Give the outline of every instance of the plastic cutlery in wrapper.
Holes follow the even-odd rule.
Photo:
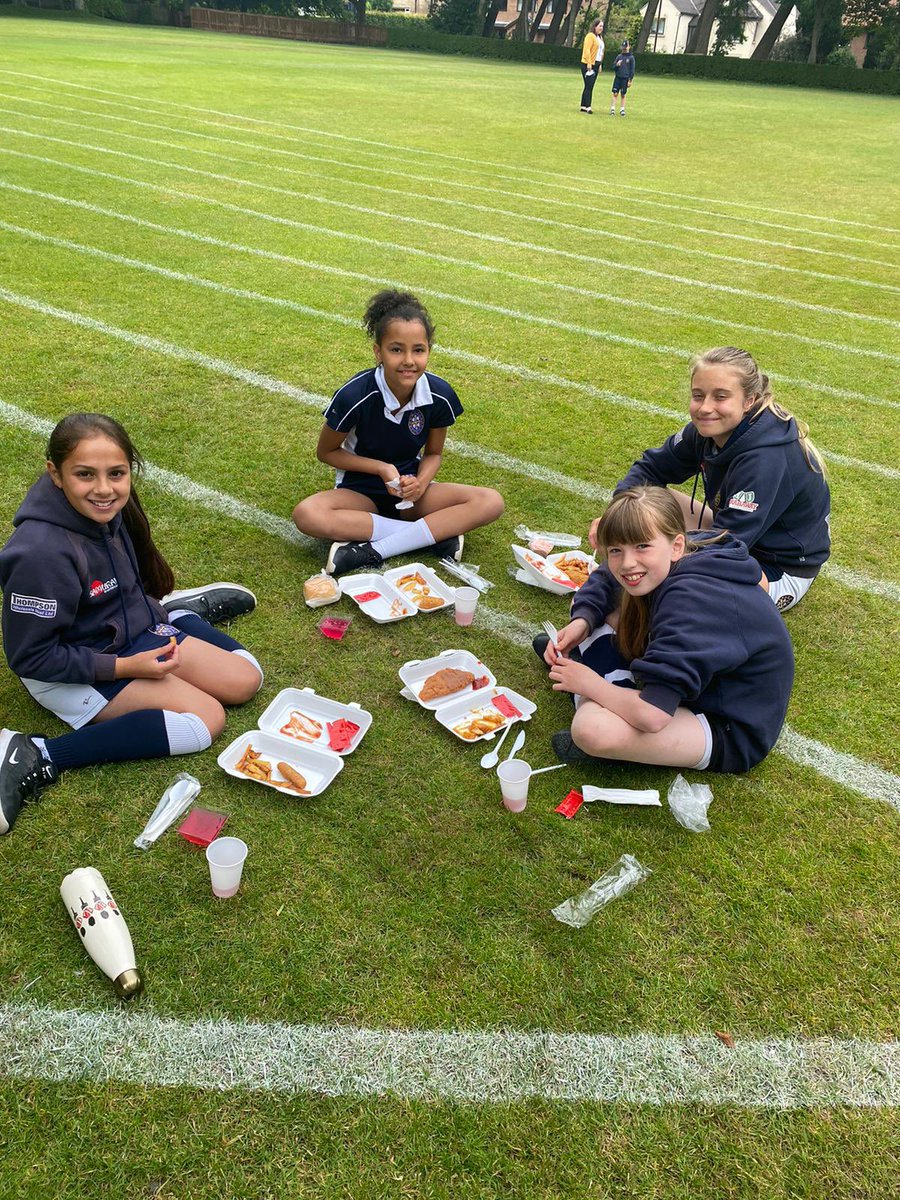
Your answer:
[[[519,524],[514,531],[516,536],[526,542],[530,542],[534,540],[549,542],[554,546],[571,549],[580,548],[582,539],[577,536],[563,533],[532,530],[523,524]]]
[[[632,855],[624,854],[611,868],[580,895],[567,899],[550,911],[557,920],[574,928],[581,928],[587,925],[601,908],[611,901],[624,895],[651,873],[650,869],[642,865]]]
[[[184,813],[201,791],[201,784],[195,777],[186,773],[179,773],[174,781],[164,793],[141,834],[135,839],[134,844],[138,849],[149,849],[167,828]]]
[[[658,790],[654,789],[640,790],[597,787],[585,784],[582,788],[583,799],[585,803],[600,801],[613,804],[625,804],[662,807]]]
[[[481,577],[479,566],[466,563],[459,563],[451,558],[441,558],[439,563],[446,571],[483,593],[495,585],[491,582]]]
[[[711,829],[706,812],[713,798],[710,787],[705,784],[689,784],[680,773],[670,786],[667,797],[670,809],[677,822],[691,832],[707,832]]]

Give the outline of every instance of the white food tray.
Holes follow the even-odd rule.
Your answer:
[[[355,703],[345,704],[320,696],[311,688],[285,688],[277,694],[260,717],[258,723],[260,729],[284,737],[292,743],[301,746],[305,745],[342,755],[350,754],[356,749],[372,724],[372,715]],[[298,711],[322,724],[322,730],[315,742],[307,742],[288,734],[282,734],[281,729],[289,722],[292,711]],[[332,750],[329,744],[327,723],[341,718],[351,721],[360,727],[349,748],[343,751]]]
[[[217,763],[226,772],[236,778],[269,787],[288,798],[306,799],[296,793],[251,777],[237,770],[236,766],[250,745],[272,764],[273,774],[280,777],[277,767],[279,761],[285,761],[304,777],[310,796],[316,796],[324,792],[344,766],[344,759],[330,750],[316,749],[276,733],[259,730],[251,730],[240,735],[218,755]]]
[[[544,557],[526,548],[513,544],[511,548],[519,566],[531,582],[555,594],[570,595],[577,591],[577,585],[561,572],[555,569],[555,564],[559,559],[567,557],[580,559],[588,564],[591,570],[597,566],[596,562],[591,556],[580,550],[567,550]]]
[[[365,615],[378,623],[389,623],[416,615],[418,610],[399,590],[382,575],[373,573],[362,573],[342,577],[340,583],[341,593],[354,601]],[[378,592],[378,598],[366,603],[361,603],[355,600],[355,596],[368,592]],[[391,616],[391,606],[398,601],[400,606],[396,615]]]
[[[383,578],[395,586],[414,606],[419,612],[427,614],[439,611],[455,603],[455,591],[441,580],[433,570],[424,564],[416,562],[403,567],[393,568],[385,572]],[[400,579],[417,574],[423,579],[431,595],[438,598],[442,601],[441,605],[433,608],[421,608],[407,590],[399,585]]]
[[[434,712],[437,721],[466,744],[473,744],[478,741],[492,738],[509,724],[514,723],[519,720],[527,722],[536,710],[536,705],[512,689],[505,687],[488,687],[462,696],[443,705]],[[521,713],[521,717],[505,718],[503,724],[498,726],[496,730],[487,732],[468,740],[453,728],[477,710],[488,707],[493,708],[492,698],[499,695],[505,696]]]
[[[430,711],[435,711],[454,699],[475,694],[470,686],[458,692],[427,701],[420,700],[419,695],[427,678],[442,669],[451,668],[470,672],[478,678],[487,676],[489,686],[493,688],[496,683],[496,676],[469,650],[448,649],[433,657],[425,660],[411,660],[403,664],[398,673],[401,680],[417,702],[424,708]]]

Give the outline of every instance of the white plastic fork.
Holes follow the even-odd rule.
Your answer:
[[[556,628],[549,620],[543,620],[542,625],[544,631],[548,636],[552,645],[558,654],[558,642],[559,634]]]

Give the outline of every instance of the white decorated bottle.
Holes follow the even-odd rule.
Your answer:
[[[63,879],[60,889],[60,894],[86,951],[96,964],[112,981],[119,999],[129,1000],[140,993],[144,985],[137,967],[132,941],[127,925],[101,874],[92,867],[75,869]]]

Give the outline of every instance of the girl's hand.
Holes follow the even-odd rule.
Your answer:
[[[559,654],[554,650],[553,643],[548,643],[544,657],[546,662],[552,667],[556,664],[562,654],[563,656],[586,637],[589,631],[587,622],[582,618],[577,618],[558,631],[557,647]]]
[[[387,485],[390,482],[398,479],[399,473],[396,467],[390,463],[381,463],[378,473],[383,482]]]
[[[415,475],[404,475],[400,477],[400,492],[402,499],[410,501],[414,503],[419,500],[426,490],[427,485]]]
[[[550,678],[553,682],[553,689],[581,695],[587,695],[591,688],[592,684],[597,678],[597,674],[589,667],[564,656],[560,655],[550,671]]]
[[[153,649],[128,656],[118,657],[116,661],[115,674],[116,678],[141,679],[155,680],[164,678],[180,665],[179,646],[173,641],[168,647],[161,649]]]

